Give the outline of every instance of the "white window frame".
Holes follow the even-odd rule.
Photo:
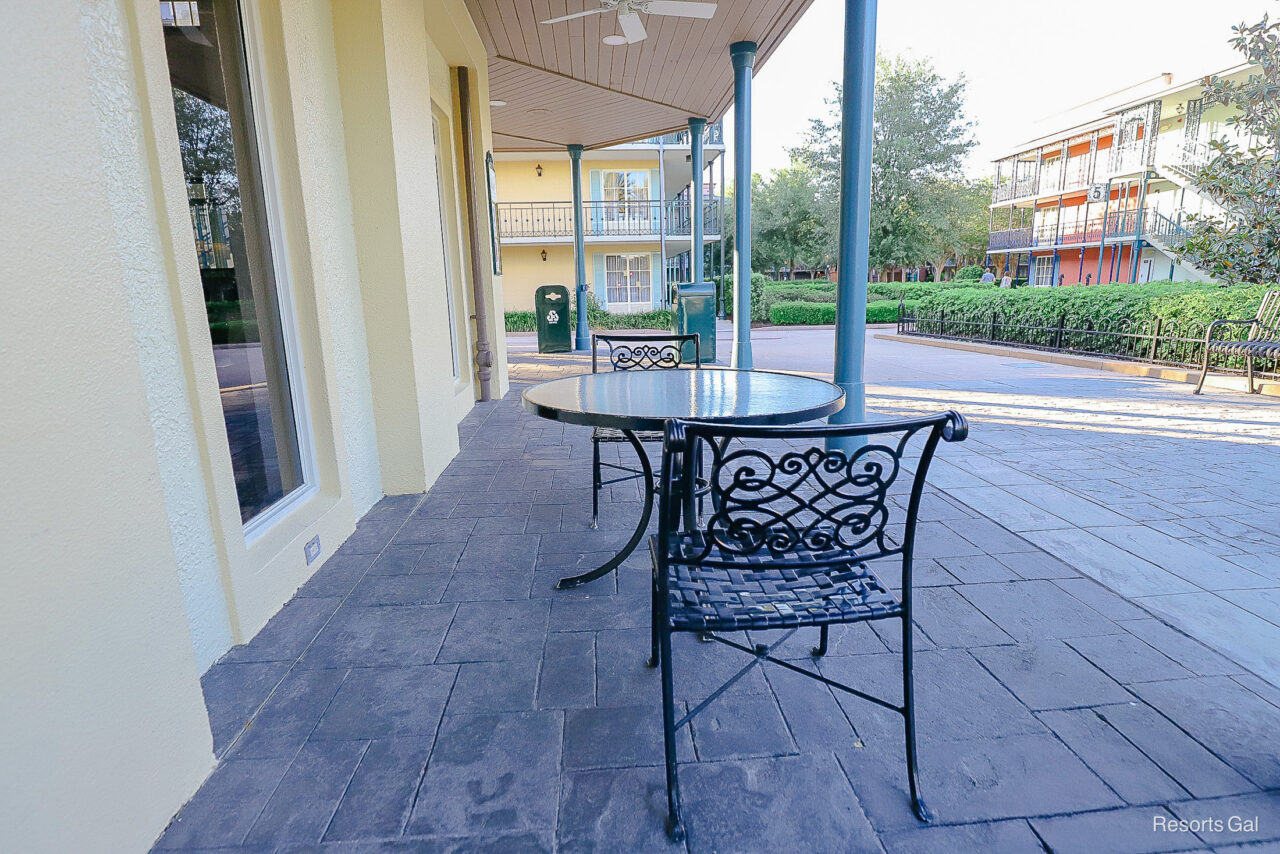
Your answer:
[[[306,370],[302,363],[302,344],[292,289],[293,279],[278,168],[279,134],[273,120],[265,65],[266,47],[259,23],[257,5],[249,0],[237,0],[235,4],[244,43],[245,64],[264,200],[264,207],[285,353],[286,373],[289,384],[301,467],[302,484],[245,523],[243,527],[246,544],[250,544],[319,492],[319,476],[312,417],[306,390]]]
[[[653,277],[654,273],[651,256],[647,253],[610,253],[604,255],[605,291],[609,310],[616,313],[638,313],[651,310],[653,294]],[[630,299],[639,286],[630,283],[630,276],[646,272],[648,276],[647,290],[649,295],[643,300],[639,301]],[[621,286],[613,286],[610,281],[610,273],[616,274],[623,273],[627,277],[628,283]],[[619,300],[614,298],[613,291],[619,287],[627,294],[628,300]],[[615,270],[610,270],[611,260],[615,264]],[[616,268],[620,262],[621,269]]]
[[[1052,255],[1047,255],[1043,256],[1036,256],[1033,274],[1033,285],[1036,287],[1050,287],[1053,283],[1053,277],[1054,259]]]
[[[459,345],[460,341],[455,314],[456,304],[456,283],[453,266],[449,213],[447,209],[448,201],[442,169],[452,168],[452,163],[445,163],[441,155],[441,141],[443,132],[438,117],[432,112],[431,119],[433,138],[433,151],[436,173],[437,195],[438,199],[441,243],[444,271],[444,282],[453,376],[455,383],[462,379],[462,356]],[[448,154],[453,155],[451,146]]]

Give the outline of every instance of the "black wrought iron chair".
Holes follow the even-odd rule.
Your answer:
[[[664,443],[659,531],[650,541],[653,560],[653,630],[650,666],[661,665],[668,804],[667,832],[675,841],[684,838],[676,762],[676,733],[751,669],[766,660],[902,714],[904,720],[908,779],[913,811],[922,822],[931,818],[918,789],[912,669],[912,558],[919,505],[930,462],[939,441],[957,442],[967,437],[967,423],[959,413],[949,411],[935,416],[866,424],[806,427],[743,427],[676,421],[667,426]],[[815,658],[827,653],[829,626],[886,619],[902,620],[903,702],[901,706],[839,683],[773,654],[800,627],[819,627]],[[697,633],[753,656],[731,679],[677,720],[673,692],[672,636],[676,632]],[[788,628],[787,633],[772,644],[747,645],[716,633]],[[870,565],[895,564],[900,557],[900,576],[885,584]],[[704,488],[710,491],[711,512],[700,517],[697,496]],[[709,452],[709,468],[698,478],[698,461]],[[889,497],[893,493],[905,501],[905,512]]]
[[[591,339],[592,373],[599,373],[599,344],[604,343],[608,349],[608,361],[614,371],[679,369],[689,367],[697,370],[701,366],[699,334],[686,335],[618,334],[607,335],[593,334]],[[642,477],[643,473],[637,468],[601,460],[600,447],[602,443],[625,443],[630,442],[621,430],[598,426],[592,433],[593,464],[592,529],[598,526],[599,496],[601,487]],[[662,431],[636,431],[636,438],[642,442],[660,442],[664,437]],[[601,476],[604,468],[627,473],[606,482]],[[691,364],[685,357],[690,351],[690,344],[693,357]]]

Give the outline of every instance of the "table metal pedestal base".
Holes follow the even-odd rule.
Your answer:
[[[633,447],[639,460],[644,488],[642,511],[638,525],[631,537],[619,553],[601,566],[580,575],[562,578],[556,585],[556,589],[571,589],[605,576],[619,567],[636,549],[643,540],[651,519],[655,486],[652,468],[643,446],[633,431],[624,429],[622,432]]]

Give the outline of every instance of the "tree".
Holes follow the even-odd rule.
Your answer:
[[[238,212],[240,208],[239,190],[230,117],[226,110],[175,87],[173,91],[176,121],[184,174],[189,184],[203,184],[211,203],[224,206],[227,211]]]
[[[1200,190],[1220,206],[1224,213],[1192,216],[1188,236],[1177,249],[1179,255],[1221,279],[1231,282],[1275,283],[1280,280],[1280,22],[1271,24],[1265,14],[1260,23],[1235,27],[1231,44],[1259,69],[1242,82],[1214,77],[1204,89],[1204,106],[1222,104],[1239,111],[1226,122],[1236,130],[1235,136],[1253,141],[1246,147],[1226,137],[1210,141],[1211,160],[1198,171],[1197,182]]]
[[[943,269],[948,261],[954,261],[958,267],[968,264],[984,264],[989,232],[989,205],[991,197],[991,183],[989,179],[978,181],[947,179],[935,179],[927,183],[919,213],[921,245],[926,261],[934,269],[934,279],[941,281]]]
[[[878,56],[874,103],[870,239],[869,263],[873,267],[921,263],[927,260],[923,215],[935,195],[935,182],[959,179],[963,158],[975,143],[963,109],[966,84],[963,75],[951,82],[940,76],[928,61]],[[834,255],[838,242],[839,164],[841,142],[840,87],[836,83],[828,115],[810,120],[810,128],[802,144],[791,152],[793,158],[807,165],[815,173],[819,204],[826,227],[822,234],[824,250]]]
[[[774,171],[767,180],[753,175],[753,265],[757,270],[785,265],[793,279],[797,263],[808,266],[821,258],[822,219],[817,199],[817,186],[812,172],[803,164],[795,163],[790,167]]]

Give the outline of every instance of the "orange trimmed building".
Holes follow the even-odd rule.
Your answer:
[[[1245,65],[1177,84],[1168,73],[1055,116],[1057,128],[1032,139],[995,161],[988,258],[992,271],[1036,286],[1208,279],[1206,272],[1178,260],[1172,248],[1185,232],[1187,215],[1215,210],[1216,205],[1200,194],[1194,177],[1209,155],[1208,141],[1234,132],[1226,122],[1232,111],[1224,106],[1204,107],[1203,93],[1210,76],[1245,79],[1253,68]]]

